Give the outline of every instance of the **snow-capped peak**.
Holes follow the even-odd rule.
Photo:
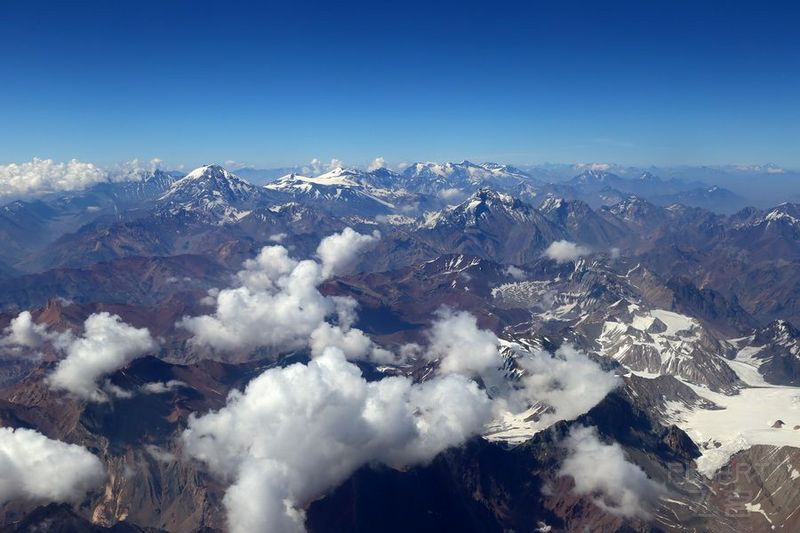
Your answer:
[[[214,190],[239,196],[248,194],[258,188],[218,165],[205,165],[195,169],[179,180],[174,183],[164,197],[178,193],[182,191],[195,195],[204,191]]]
[[[217,221],[238,220],[241,208],[257,203],[260,189],[218,165],[205,165],[192,171],[183,178],[173,183],[167,191],[159,200],[161,207],[172,213],[183,212],[201,213],[213,216]]]
[[[529,221],[533,214],[533,208],[508,194],[502,193],[486,188],[481,188],[466,200],[460,204],[448,208],[435,214],[428,216],[424,224],[427,228],[443,224],[448,225],[475,225],[478,221],[491,216],[498,216],[512,219],[518,222]]]
[[[763,221],[768,223],[781,222],[794,226],[798,226],[800,223],[800,210],[797,209],[795,205],[786,203],[787,204],[782,204],[771,210],[764,216]]]
[[[338,167],[330,171],[314,177],[292,174],[286,175],[274,182],[266,185],[265,189],[286,194],[299,201],[309,201],[317,203],[330,211],[338,214],[355,213],[366,215],[384,214],[395,208],[393,192],[374,185],[371,180],[371,173],[351,168]]]
[[[184,177],[184,179],[189,180],[198,179],[208,177],[231,179],[240,179],[219,165],[211,164],[207,164],[193,170]]]
[[[579,183],[606,182],[613,174],[605,170],[591,168],[585,170],[573,179],[574,182]]]
[[[540,205],[539,210],[545,213],[548,213],[560,210],[564,206],[566,202],[564,198],[552,195],[548,195],[542,204]]]

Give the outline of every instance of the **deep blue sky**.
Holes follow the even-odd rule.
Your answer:
[[[43,157],[101,162],[158,157],[174,163],[236,160],[266,167],[335,157],[356,165],[380,155],[391,161],[486,159],[515,163],[596,161],[666,164],[774,163],[800,168],[800,10],[790,3],[705,1],[567,2],[339,2],[285,1],[256,6],[230,1],[61,1],[11,0],[0,3],[0,163]]]

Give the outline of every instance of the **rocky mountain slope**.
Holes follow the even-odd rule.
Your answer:
[[[337,168],[315,176],[289,174],[258,186],[214,164],[187,173],[148,172],[74,192],[12,202],[0,208],[0,391],[0,493],[0,531],[244,531],[279,518],[306,531],[764,531],[797,529],[800,503],[800,208],[793,204],[732,210],[738,199],[686,179],[665,179],[649,174],[589,170],[553,184],[508,165],[463,163],[415,163],[401,170]],[[68,452],[95,465],[100,474],[84,481],[66,465],[59,465],[60,480],[79,479],[66,498],[46,466]]]

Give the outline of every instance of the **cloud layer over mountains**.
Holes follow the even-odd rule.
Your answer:
[[[295,350],[309,350],[310,362],[266,370],[242,390],[231,392],[223,409],[191,417],[182,438],[188,456],[204,462],[217,477],[230,484],[224,498],[229,525],[234,533],[265,530],[279,532],[304,531],[304,507],[366,465],[378,463],[397,468],[427,463],[442,451],[483,433],[489,423],[501,412],[521,413],[535,405],[545,405],[552,420],[575,418],[590,409],[617,385],[617,379],[571,346],[554,353],[522,351],[513,360],[520,373],[517,380],[507,381],[504,373],[508,362],[500,353],[501,342],[492,331],[481,329],[472,313],[442,307],[435,315],[427,334],[427,345],[403,345],[394,353],[378,346],[362,331],[355,328],[356,302],[351,298],[323,295],[318,288],[324,281],[351,268],[361,252],[378,242],[379,234],[363,235],[349,228],[320,240],[314,259],[295,260],[284,246],[266,246],[237,273],[235,287],[211,291],[207,300],[214,307],[211,314],[181,319],[180,325],[192,333],[194,343],[223,351],[268,348],[275,356]],[[105,312],[88,316],[82,334],[51,331],[25,311],[12,321],[2,342],[4,348],[36,350],[47,344],[66,355],[47,379],[50,386],[89,401],[105,401],[112,397],[129,397],[134,391],[122,391],[102,379],[140,356],[159,348],[147,329],[136,328]],[[399,363],[411,353],[438,370],[420,383],[407,376],[368,381],[353,360],[370,360],[376,363]],[[92,459],[69,447],[77,471],[69,487],[82,490],[99,476]],[[586,455],[584,440],[568,441],[572,462],[565,465],[565,474]],[[156,395],[184,385],[178,381],[145,384],[139,392]],[[609,493],[623,513],[633,506],[629,493]],[[24,433],[12,439],[45,440]],[[611,490],[592,481],[589,490]],[[45,446],[67,446],[54,440]],[[60,499],[65,490],[47,496]],[[615,459],[614,450],[600,450]],[[19,464],[32,459],[18,457]]]
[[[663,486],[650,479],[640,467],[626,460],[623,450],[617,443],[607,444],[599,439],[596,429],[592,427],[577,426],[573,428],[568,436],[562,443],[569,453],[558,473],[571,476],[575,483],[574,492],[583,495],[592,495],[594,501],[597,505],[614,514],[646,518],[649,514],[648,509],[665,490]]]
[[[56,162],[50,159],[39,159],[35,158],[31,161],[19,164],[13,163],[6,165],[0,165],[0,197],[42,194],[52,192],[81,190],[99,182],[107,181],[108,177],[106,172],[92,163],[86,163],[73,159],[67,162]]]
[[[559,263],[564,263],[572,261],[590,253],[590,250],[584,246],[565,240],[553,241],[545,250],[543,255]]]
[[[183,438],[191,455],[207,463],[215,473],[233,481],[224,498],[232,533],[256,531],[290,532],[304,530],[303,506],[342,482],[361,466],[370,463],[381,463],[396,467],[427,462],[441,451],[479,433],[491,415],[490,400],[476,384],[461,376],[451,375],[416,384],[406,377],[393,377],[374,382],[366,382],[357,366],[347,361],[340,349],[330,347],[307,365],[298,364],[269,370],[249,383],[243,393],[231,393],[226,407],[217,412],[191,419]]]
[[[82,496],[86,491],[96,487],[102,482],[105,475],[100,460],[85,448],[50,439],[34,430],[19,428],[0,428],[0,505],[14,498],[59,502],[73,501]]]
[[[66,349],[67,357],[61,361],[48,379],[52,388],[65,390],[79,397],[101,402],[107,395],[98,388],[97,382],[100,378],[125,366],[135,358],[157,349],[158,345],[152,338],[148,330],[135,328],[123,322],[118,316],[103,312],[91,315],[85,322],[83,336],[72,341]]]
[[[281,532],[304,531],[304,506],[337,485],[364,464],[381,463],[395,467],[426,463],[442,450],[481,433],[498,409],[526,409],[538,401],[552,406],[553,417],[576,417],[597,404],[618,381],[576,350],[564,348],[555,357],[545,352],[525,355],[518,360],[525,373],[516,387],[504,388],[493,399],[470,378],[477,377],[498,382],[504,362],[495,333],[480,329],[473,314],[444,308],[437,312],[428,334],[428,346],[407,345],[396,355],[374,345],[367,335],[351,326],[355,318],[355,302],[350,299],[323,296],[317,288],[325,279],[350,267],[360,252],[377,241],[378,235],[366,236],[349,229],[322,239],[316,253],[319,260],[293,260],[284,246],[267,246],[236,275],[240,286],[212,292],[210,299],[216,310],[210,315],[183,319],[182,325],[194,334],[193,342],[228,350],[268,347],[277,353],[310,347],[311,362],[267,370],[248,384],[243,392],[232,392],[224,409],[191,419],[183,438],[188,454],[206,463],[214,473],[232,483],[224,498],[230,526],[234,533],[261,530]],[[348,360],[367,358],[377,362],[398,361],[410,351],[439,366],[437,376],[418,384],[406,377],[391,377],[367,383],[358,367]]]
[[[360,252],[377,242],[380,234],[364,235],[347,228],[341,232],[322,239],[317,249],[318,260],[295,260],[290,257],[287,249],[282,246],[265,246],[256,258],[245,262],[244,267],[236,276],[240,286],[214,291],[209,299],[215,308],[214,314],[184,318],[181,325],[193,334],[193,343],[225,351],[260,348],[266,348],[273,352],[300,349],[312,344],[318,352],[323,348],[320,344],[323,339],[342,348],[350,358],[362,358],[371,351],[371,343],[361,332],[351,329],[355,316],[355,302],[352,298],[326,297],[319,292],[318,286],[328,278],[349,268]],[[336,324],[332,325],[325,322],[328,317],[334,317]]]
[[[95,164],[72,159],[65,162],[58,162],[51,159],[34,158],[30,161],[20,163],[0,164],[0,198],[29,198],[53,193],[79,191],[89,188],[99,183],[135,180],[140,172],[151,172],[162,165],[160,158],[147,161],[132,160],[105,168]]]
[[[101,378],[125,366],[134,359],[158,349],[158,345],[146,328],[136,328],[123,322],[119,316],[103,312],[90,315],[84,323],[84,334],[78,338],[71,331],[59,332],[50,330],[43,324],[35,324],[29,311],[24,311],[12,320],[0,342],[0,346],[14,351],[39,349],[45,344],[50,344],[54,349],[65,353],[66,357],[59,362],[54,372],[46,378],[51,388],[66,391],[82,399],[93,401],[105,401],[108,395],[98,384]]]

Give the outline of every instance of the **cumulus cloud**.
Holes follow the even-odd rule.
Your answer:
[[[104,312],[89,316],[85,322],[83,336],[72,340],[66,348],[66,358],[60,361],[55,370],[47,379],[50,386],[58,390],[65,390],[81,398],[94,401],[104,401],[107,397],[106,393],[100,390],[98,383],[99,379],[108,374],[123,367],[135,358],[157,349],[157,345],[146,328],[137,329],[123,322],[119,316]],[[111,393],[119,397],[119,391],[112,388]]]
[[[231,483],[224,499],[231,531],[304,531],[304,506],[343,481],[362,465],[378,463],[400,467],[429,461],[443,449],[463,443],[468,438],[482,432],[490,420],[502,410],[515,409],[518,413],[538,402],[551,404],[553,416],[571,417],[590,409],[599,399],[606,378],[602,370],[582,354],[566,350],[556,355],[524,352],[528,360],[519,364],[523,375],[515,384],[504,387],[491,386],[503,379],[504,360],[499,351],[499,339],[490,331],[480,329],[473,314],[444,308],[438,312],[429,332],[428,346],[405,345],[399,356],[437,361],[439,369],[433,378],[417,385],[408,377],[391,377],[368,383],[350,359],[394,362],[394,354],[376,347],[365,333],[351,327],[355,314],[354,300],[323,297],[314,289],[315,294],[334,309],[338,323],[325,322],[326,314],[319,314],[319,323],[296,341],[311,348],[311,362],[270,369],[251,381],[243,392],[231,392],[225,408],[200,417],[192,417],[182,437],[188,454],[206,463],[219,478]],[[239,280],[261,293],[282,294],[288,285],[284,280],[305,264],[317,265],[317,280],[321,279],[321,263],[291,260],[284,249],[266,250],[240,273]],[[244,327],[231,339],[264,334],[275,326],[268,315]],[[480,376],[487,388],[483,391],[470,377]]]
[[[50,330],[45,324],[35,323],[30,311],[23,311],[11,321],[0,341],[0,347],[13,351],[36,350],[48,344],[57,351],[66,353],[66,357],[60,361],[55,371],[46,379],[52,389],[65,390],[79,397],[94,401],[105,401],[108,394],[117,398],[130,398],[133,394],[105,380],[101,387],[97,384],[102,377],[124,366],[134,358],[156,349],[157,345],[146,329],[137,329],[124,323],[119,316],[102,313],[90,315],[84,323],[85,331],[83,337],[77,337],[70,331],[60,332]]]
[[[193,334],[192,342],[202,346],[207,346],[226,351],[262,347],[276,353],[304,348],[312,332],[330,315],[336,311],[333,302],[318,292],[317,287],[322,278],[320,265],[312,260],[293,263],[291,270],[278,273],[273,270],[281,265],[269,265],[263,272],[250,267],[239,273],[243,283],[240,287],[219,290],[215,295],[210,293],[208,299],[216,307],[213,314],[194,317],[186,317],[179,323]],[[262,255],[278,252],[264,248]]]
[[[47,329],[45,325],[34,323],[30,311],[23,311],[18,316],[11,320],[10,325],[6,328],[3,343],[15,345],[30,348],[38,348],[44,341],[47,334]]]
[[[106,172],[92,163],[86,163],[73,159],[67,162],[56,162],[51,159],[41,159],[35,158],[29,162],[0,165],[0,197],[10,197],[33,196],[54,192],[81,190],[100,182],[107,181],[108,177]]]
[[[349,360],[363,360],[368,359],[376,363],[391,364],[403,361],[393,353],[374,344],[372,340],[362,331],[356,328],[343,329],[341,326],[324,323],[313,331],[310,337],[310,345],[312,357],[320,356],[329,347],[339,348]]]
[[[565,350],[557,355],[525,353],[521,377],[512,387],[489,387],[503,378],[504,359],[499,350],[500,340],[490,331],[480,329],[473,314],[444,308],[437,313],[429,333],[427,346],[405,345],[399,355],[438,362],[438,373],[430,380],[417,385],[408,377],[392,377],[369,383],[348,359],[370,359],[376,362],[395,362],[393,354],[376,346],[365,333],[352,327],[356,316],[356,302],[350,298],[322,296],[317,287],[327,278],[350,267],[359,253],[378,239],[347,230],[322,240],[316,254],[318,260],[295,260],[283,246],[264,247],[256,258],[246,261],[237,276],[238,287],[214,291],[208,295],[215,309],[212,315],[183,319],[183,325],[194,334],[193,341],[224,349],[272,347],[280,351],[310,348],[311,362],[270,369],[251,381],[243,392],[232,392],[224,409],[191,419],[182,437],[188,454],[206,463],[219,478],[231,483],[224,498],[230,529],[235,533],[246,531],[304,531],[304,506],[343,481],[362,465],[377,463],[398,467],[427,462],[442,450],[481,432],[498,409],[525,408],[536,402],[551,404],[554,416],[577,416],[600,400],[604,372],[584,355]],[[479,375],[495,399],[469,378]]]
[[[232,533],[256,531],[291,532],[304,530],[304,506],[340,483],[365,464],[378,463],[399,467],[427,462],[441,451],[479,433],[491,416],[490,400],[474,383],[461,376],[447,375],[418,385],[404,377],[393,377],[368,383],[354,364],[348,362],[340,349],[330,348],[307,365],[298,364],[268,370],[249,383],[244,392],[232,392],[224,409],[199,417],[192,417],[183,437],[187,452],[203,461],[218,475],[233,482],[223,499]]]
[[[49,331],[45,324],[39,324],[34,322],[32,315],[29,311],[23,311],[16,317],[12,319],[9,325],[4,331],[4,335],[0,340],[0,346],[12,348],[17,348],[36,349],[49,342],[58,348],[62,348],[72,341],[72,335],[68,332],[62,333]]]
[[[559,263],[571,262],[591,252],[588,248],[566,240],[561,240],[552,242],[545,250],[543,255]]]
[[[79,498],[89,490],[101,484],[105,476],[101,461],[86,449],[82,447],[50,439],[34,430],[26,429],[0,428],[0,504],[15,499],[61,502],[73,501]]]
[[[581,495],[591,495],[595,504],[609,512],[629,517],[638,516],[645,519],[649,516],[648,509],[666,489],[662,485],[648,478],[645,472],[638,466],[627,461],[622,448],[616,443],[606,444],[600,440],[594,427],[573,427],[567,437],[561,444],[567,450],[568,454],[558,474],[571,476],[575,483],[574,491]]]
[[[441,308],[437,313],[429,334],[430,342],[426,356],[431,360],[439,360],[439,372],[444,373],[455,373],[467,375],[479,375],[490,369],[495,369],[502,364],[498,351],[498,338],[490,331],[478,328],[476,317],[465,311],[454,311],[448,308]]]
[[[352,267],[357,260],[360,253],[377,242],[380,238],[380,233],[376,229],[372,235],[363,235],[347,227],[342,232],[325,237],[320,243],[316,252],[322,263],[322,273],[326,278],[343,272]]]
[[[11,198],[34,197],[52,193],[78,191],[89,188],[99,183],[108,182],[137,181],[156,170],[164,168],[164,162],[158,158],[147,160],[135,159],[103,168],[91,163],[84,162],[74,159],[64,162],[58,162],[51,159],[35,158],[28,162],[0,165],[0,198]],[[94,206],[88,206],[89,211]]]
[[[516,380],[508,380],[505,374],[509,364],[500,352],[501,342],[492,331],[480,329],[474,316],[467,312],[444,308],[439,310],[429,332],[430,344],[424,348],[417,345],[406,346],[401,352],[410,358],[422,356],[431,361],[438,361],[440,374],[454,373],[481,378],[495,403],[496,412],[502,417],[502,413],[519,414],[535,406],[548,406],[547,410],[540,414],[539,425],[546,426],[560,420],[572,420],[585,413],[600,402],[609,392],[619,385],[619,378],[604,370],[584,353],[567,344],[552,353],[543,350],[529,351],[516,344],[514,348],[514,365],[518,372]]]
[[[610,392],[620,384],[619,378],[613,374],[605,371],[584,353],[577,350],[572,345],[563,345],[553,354],[543,351],[537,351],[516,359],[517,363],[524,372],[520,379],[520,386],[512,395],[510,399],[519,404],[528,405],[541,401],[553,408],[553,412],[543,416],[544,422],[554,422],[558,420],[572,420],[587,412],[601,401]]]
[[[293,260],[284,246],[265,246],[256,258],[246,261],[237,277],[240,286],[211,292],[206,299],[215,307],[214,314],[183,318],[181,325],[193,333],[193,343],[223,350],[264,348],[276,353],[300,349],[313,345],[315,354],[320,353],[326,341],[343,348],[351,357],[360,357],[368,353],[385,354],[366,347],[366,337],[360,332],[351,329],[355,316],[356,303],[352,298],[326,297],[319,292],[318,287],[327,277],[351,267],[360,252],[377,241],[379,234],[362,235],[347,227],[343,232],[326,237],[317,248],[317,260]],[[326,325],[326,319],[335,319],[336,325]]]
[[[386,160],[382,157],[376,157],[368,166],[369,171],[377,170],[382,168],[386,168],[387,166]]]
[[[499,349],[501,342],[492,331],[479,329],[476,317],[467,312],[442,308],[438,312],[429,332],[430,344],[424,349],[416,345],[405,347],[413,356],[421,354],[430,361],[439,360],[439,374],[453,373],[481,378],[490,390],[498,410],[520,413],[537,404],[543,404],[551,408],[541,416],[541,423],[546,425],[561,420],[572,420],[585,413],[600,402],[608,393],[619,385],[619,377],[605,371],[584,353],[567,344],[559,348],[554,354],[543,350],[531,351],[520,349],[516,352],[515,365],[520,371],[517,381],[509,382],[503,374],[506,363]]]
[[[334,158],[330,160],[330,162],[326,163],[317,158],[313,158],[306,167],[305,165],[302,169],[303,174],[315,176],[321,174],[332,171],[337,168],[343,168],[343,163],[341,160]]]

